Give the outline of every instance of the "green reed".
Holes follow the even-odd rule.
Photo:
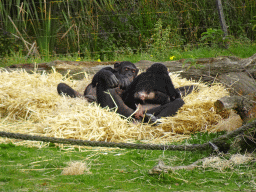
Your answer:
[[[201,0],[179,0],[175,1],[163,0],[155,0],[151,1],[145,0],[136,1],[98,0],[65,0],[55,1],[37,0],[33,1],[25,0],[0,0],[0,20],[3,29],[14,34],[13,38],[21,37],[30,44],[23,50],[26,54],[34,42],[36,41],[40,55],[50,56],[58,54],[68,54],[77,53],[83,57],[102,60],[113,59],[116,55],[126,52],[148,52],[152,51],[152,46],[156,46],[155,42],[169,41],[163,43],[168,47],[169,51],[174,49],[179,50],[184,50],[187,45],[198,47],[206,45],[200,43],[202,33],[206,32],[210,28],[218,30],[220,27],[218,12],[216,8],[215,1]],[[235,0],[231,1],[222,1],[223,6],[228,28],[228,34],[237,39],[242,39],[246,38],[254,41],[256,37],[252,22],[256,15],[256,8],[254,0]],[[155,32],[156,25],[161,19],[162,31]],[[161,34],[165,29],[169,29],[168,38],[163,39]],[[160,39],[156,41],[157,34]]]

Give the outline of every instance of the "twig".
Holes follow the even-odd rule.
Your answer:
[[[22,36],[18,29],[13,21],[9,15],[8,17],[9,19],[13,25],[20,37],[24,43],[28,51],[29,51],[29,48],[26,42]]]
[[[66,36],[69,31],[73,28],[74,24],[63,34],[64,35],[60,38],[62,39]]]
[[[29,51],[26,57],[28,58],[32,51],[36,43],[36,41],[34,41],[34,42],[29,50]]]

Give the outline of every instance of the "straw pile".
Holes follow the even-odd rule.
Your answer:
[[[41,74],[35,72],[30,74],[22,70],[9,72],[3,69],[0,72],[0,131],[12,132],[46,136],[51,137],[70,138],[97,141],[126,142],[135,142],[139,140],[146,143],[168,143],[188,138],[190,133],[198,131],[217,131],[216,126],[219,122],[223,121],[223,117],[215,112],[213,106],[214,101],[219,98],[228,95],[228,93],[221,84],[215,84],[210,87],[202,83],[198,83],[179,78],[177,74],[170,75],[174,83],[175,87],[194,84],[198,85],[199,90],[192,93],[184,98],[186,104],[181,108],[176,116],[162,119],[163,123],[159,126],[153,126],[142,124],[135,124],[120,117],[114,110],[104,109],[100,108],[97,104],[88,102],[81,98],[72,99],[72,98],[59,96],[56,89],[58,83],[63,82],[69,85],[82,93],[85,87],[91,80],[91,76],[86,75],[82,81],[72,80],[67,73],[65,77],[53,70],[50,74],[43,73]],[[15,144],[22,144],[42,147],[45,143],[39,142],[12,140]],[[1,138],[1,142],[9,142],[11,139]]]
[[[253,160],[253,157],[251,155],[247,154],[243,155],[239,154],[233,154],[229,160],[227,159],[214,156],[214,157],[205,158],[202,163],[202,167],[205,168],[209,168],[209,167],[214,169],[218,169],[219,171],[223,171],[226,169],[233,169],[235,165],[236,166],[241,164],[245,164]]]
[[[70,162],[68,166],[69,167],[64,168],[61,174],[64,175],[81,175],[86,173],[87,174],[91,174],[91,172],[90,172],[88,167],[86,163],[84,162],[74,161],[76,162]]]

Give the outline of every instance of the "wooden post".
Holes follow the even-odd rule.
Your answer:
[[[222,38],[226,39],[225,38],[228,34],[227,27],[224,14],[223,12],[223,8],[222,5],[221,0],[216,0],[216,3],[219,15],[220,22],[222,29],[224,33],[224,37]],[[226,48],[228,48],[227,45],[228,44],[225,44]]]

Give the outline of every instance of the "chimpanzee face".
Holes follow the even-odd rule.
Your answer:
[[[135,77],[136,75],[136,69],[130,66],[125,66],[121,68],[120,73],[120,74],[128,76],[132,76]]]
[[[120,74],[125,76],[129,78],[131,82],[132,80],[133,82],[133,80],[137,75],[139,70],[138,69],[133,63],[127,61],[123,61],[125,62],[117,63],[115,64],[114,67],[119,73]]]

